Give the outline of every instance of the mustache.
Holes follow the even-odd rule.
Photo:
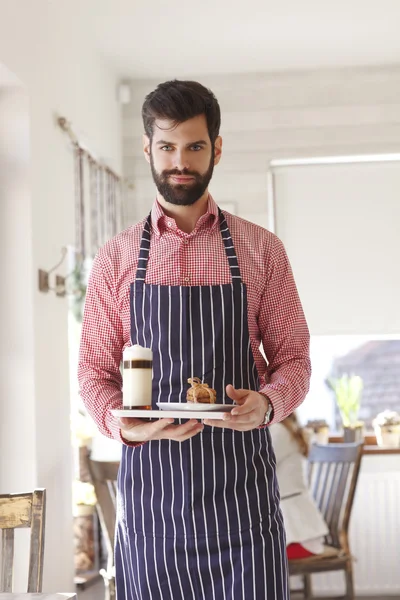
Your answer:
[[[163,177],[172,176],[187,176],[198,177],[199,173],[191,171],[187,169],[180,170],[176,169],[172,169],[174,170],[168,170],[163,171]]]

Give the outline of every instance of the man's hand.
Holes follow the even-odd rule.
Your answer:
[[[121,417],[119,421],[122,436],[126,441],[139,443],[154,440],[168,439],[181,442],[186,440],[196,435],[204,429],[204,425],[193,418],[184,424],[178,425],[173,425],[175,419],[169,418],[165,418],[154,421],[145,421],[141,419],[129,417]]]
[[[233,429],[239,431],[248,431],[257,428],[263,423],[268,407],[268,399],[261,394],[255,391],[243,389],[236,390],[231,384],[226,387],[227,395],[235,401],[240,406],[235,406],[230,413],[224,414],[223,419],[219,420],[205,419],[204,424],[216,427]]]

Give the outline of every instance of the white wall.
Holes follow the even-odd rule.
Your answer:
[[[398,299],[400,295],[400,274],[394,267],[396,259],[400,254],[398,227],[400,220],[400,160],[381,161],[372,158],[367,161],[344,162],[335,164],[311,164],[273,167],[273,175],[276,210],[276,233],[283,241],[290,257],[300,295],[312,335],[394,335],[400,333],[400,316],[398,308]]]
[[[1,492],[5,491],[3,483],[6,479],[13,490],[23,485],[28,488],[36,483],[36,467],[34,457],[35,442],[34,421],[34,365],[32,360],[34,341],[32,322],[33,302],[31,250],[32,245],[31,224],[31,208],[29,188],[29,131],[28,98],[23,87],[0,87],[0,245],[1,276],[0,315],[0,472]],[[19,423],[22,406],[24,413],[17,438],[9,424]]]
[[[201,77],[200,81],[211,88],[220,102],[222,113],[223,157],[216,171],[210,188],[217,202],[232,201],[237,202],[237,214],[267,226],[267,167],[271,159],[345,154],[398,151],[400,135],[400,68],[379,68],[314,71],[299,73],[229,75]],[[133,80],[131,84],[133,101],[123,109],[124,173],[133,179],[136,189],[129,199],[126,211],[127,219],[132,221],[141,217],[150,206],[155,194],[148,165],[142,157],[141,142],[142,127],[140,112],[144,96],[156,86],[158,81]]]
[[[61,247],[73,243],[73,165],[71,152],[66,137],[55,125],[55,116],[60,113],[68,118],[98,156],[107,159],[113,168],[120,171],[120,110],[116,100],[116,82],[113,75],[91,47],[68,3],[53,3],[42,0],[22,5],[12,0],[2,0],[0,25],[0,61],[22,81],[24,92],[18,91],[13,101],[7,89],[0,110],[4,113],[19,109],[28,107],[30,135],[29,190],[26,182],[19,191],[9,170],[7,185],[1,180],[1,244],[0,262],[2,301],[0,347],[2,384],[1,389],[1,418],[0,490],[4,492],[29,489],[34,485],[45,487],[48,492],[44,591],[73,591],[71,476],[67,326],[67,301],[37,291],[37,268],[49,269],[60,259]],[[3,163],[10,160],[10,146],[1,152]],[[16,590],[23,591],[25,583],[16,577]],[[22,124],[21,119],[16,119],[15,132]]]
[[[30,145],[29,132],[29,110],[28,97],[24,89],[12,75],[3,68],[0,77],[4,84],[0,89],[0,248],[1,280],[0,311],[0,492],[29,490],[36,486],[37,479],[34,388],[34,370],[33,351],[34,347],[33,314],[31,203],[29,180]],[[27,559],[28,537],[25,530],[15,537],[18,548],[25,547],[26,552],[16,552],[15,569],[15,581],[19,581],[27,570]]]

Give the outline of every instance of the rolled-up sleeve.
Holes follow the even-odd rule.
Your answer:
[[[271,423],[279,422],[294,411],[303,401],[308,391],[311,373],[310,352],[309,346],[310,340],[309,331],[292,272],[288,257],[281,241],[275,237],[271,256],[268,261],[268,277],[261,300],[258,323],[264,350],[268,363],[266,375],[266,384],[260,388],[260,392],[268,396],[273,406],[273,418]]]

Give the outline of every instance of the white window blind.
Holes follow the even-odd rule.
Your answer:
[[[275,209],[275,231],[285,244],[294,272],[299,291],[312,335],[343,334],[400,334],[400,162],[371,160],[371,162],[347,162],[336,164],[312,164],[272,166]]]

